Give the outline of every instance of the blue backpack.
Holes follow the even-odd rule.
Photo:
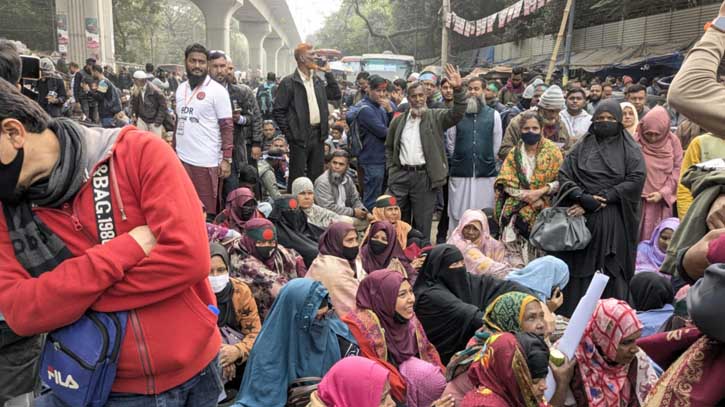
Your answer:
[[[125,331],[128,312],[105,313],[89,312],[76,322],[48,334],[40,360],[40,375],[44,383],[52,390],[53,394],[69,405],[81,407],[100,407],[105,405],[111,392],[111,387],[115,379],[118,358]]]
[[[362,140],[358,118],[359,114],[367,106],[359,102],[348,109],[346,118],[349,128],[347,135],[350,148],[350,154],[354,157],[358,157],[363,147]]]

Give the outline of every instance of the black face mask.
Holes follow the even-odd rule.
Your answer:
[[[370,240],[369,244],[372,252],[377,255],[382,254],[386,248],[388,243],[384,243],[378,240]]]
[[[358,254],[359,250],[359,249],[356,245],[355,247],[343,247],[343,257],[349,261],[355,260]]]
[[[466,268],[464,267],[457,267],[453,268],[449,268],[448,271],[448,272],[452,274],[459,273],[464,273],[466,272]]]
[[[24,158],[24,149],[18,150],[15,158],[10,163],[6,164],[0,163],[0,201],[15,204],[20,200],[22,194],[18,193],[17,185],[21,171]]]
[[[256,249],[258,253],[263,260],[267,260],[273,256],[276,250],[276,246],[269,246],[261,247],[257,246]]]
[[[604,138],[610,138],[615,136],[619,134],[620,130],[620,123],[616,122],[609,122],[601,121],[599,122],[592,122],[591,129],[592,133],[599,137]]]
[[[539,133],[527,132],[521,134],[521,137],[525,144],[530,145],[534,145],[538,143],[541,139],[541,134]]]
[[[243,205],[238,211],[238,215],[242,220],[247,221],[251,219],[256,209],[256,205]]]

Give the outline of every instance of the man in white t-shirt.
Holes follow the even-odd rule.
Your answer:
[[[220,179],[228,177],[231,172],[233,145],[233,124],[230,98],[226,89],[207,75],[207,49],[199,44],[194,44],[186,48],[185,59],[188,81],[181,83],[176,92],[176,103],[177,125],[175,135],[175,146],[177,154],[193,183],[201,201],[205,206],[210,217],[217,214]]]

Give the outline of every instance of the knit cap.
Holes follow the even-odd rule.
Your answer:
[[[557,85],[553,85],[546,90],[542,95],[538,105],[539,109],[540,108],[551,110],[563,110],[565,107],[565,100],[563,92],[561,88]]]
[[[532,99],[534,95],[536,88],[540,85],[544,83],[543,80],[537,78],[530,84],[526,87],[523,93],[522,97],[525,99]]]

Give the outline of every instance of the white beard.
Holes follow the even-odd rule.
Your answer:
[[[428,110],[426,106],[422,106],[424,107],[416,108],[410,108],[410,113],[412,117],[417,118],[422,118],[423,116],[427,111]]]
[[[467,105],[466,114],[478,114],[480,111],[482,106],[486,103],[485,97],[486,96],[482,95],[477,97],[476,96],[472,96],[467,99]]]

